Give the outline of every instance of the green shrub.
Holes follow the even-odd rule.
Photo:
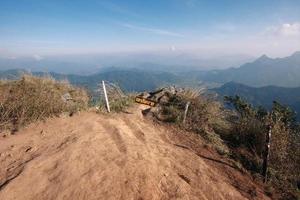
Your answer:
[[[300,136],[299,125],[296,121],[295,112],[289,108],[277,102],[273,102],[272,110],[268,113],[265,109],[259,108],[254,108],[249,104],[237,96],[233,97],[225,97],[225,101],[235,108],[237,116],[231,121],[232,125],[228,135],[222,138],[229,142],[233,148],[234,153],[232,155],[242,163],[249,170],[259,173],[261,169],[261,165],[265,148],[265,137],[268,132],[269,127],[271,127],[271,142],[269,162],[269,172],[268,180],[280,191],[283,198],[294,199],[296,198],[297,183],[300,179]]]
[[[201,95],[198,91],[191,89],[186,89],[181,91],[174,94],[167,93],[168,101],[159,104],[161,107],[159,115],[159,119],[167,122],[176,123],[180,127],[188,131],[192,131],[199,134],[203,138],[221,154],[229,154],[229,151],[226,145],[220,137],[215,131],[215,127],[224,125],[224,116],[222,110],[221,104],[211,99],[205,97]],[[189,106],[185,122],[183,122],[185,108],[189,101]]]

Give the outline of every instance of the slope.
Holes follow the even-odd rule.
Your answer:
[[[273,86],[258,87],[252,87],[245,85],[233,82],[229,82],[218,88],[215,88],[209,91],[214,91],[219,94],[222,101],[224,96],[233,96],[238,95],[250,103],[255,106],[262,106],[268,109],[271,109],[273,101],[277,101],[283,104],[288,106],[298,113],[298,117],[299,119],[300,107],[300,87],[294,88],[289,88]]]
[[[144,118],[141,113],[142,106],[132,108],[126,113],[107,115],[100,115],[93,112],[84,112],[72,117],[53,118],[43,122],[32,124],[15,134],[0,138],[0,199],[135,199],[268,199],[263,193],[262,189],[257,185],[247,173],[241,172],[233,167],[229,160],[223,159],[203,144],[198,136],[190,134],[179,133],[167,127],[157,124]]]
[[[253,62],[247,63],[242,65],[238,68],[232,68],[221,70],[216,70],[199,72],[195,72],[187,73],[186,76],[192,77],[196,77],[198,80],[211,82],[224,83],[232,81],[256,87],[268,86],[271,85],[285,87],[300,87],[300,52],[296,52],[290,56],[282,58],[270,58],[264,55],[259,58]]]
[[[125,69],[111,68],[98,73],[87,75],[63,74],[52,72],[47,73],[45,72],[32,72],[33,75],[38,76],[50,76],[58,80],[67,80],[74,85],[87,88],[91,91],[98,89],[98,84],[103,80],[109,81],[117,84],[121,86],[124,91],[136,91],[153,90],[160,86],[174,84],[184,84],[189,81],[185,81],[178,76],[174,74],[166,72],[154,71],[141,70],[135,69]],[[14,70],[0,71],[0,79],[17,79],[23,74],[29,72],[22,69],[16,69]]]

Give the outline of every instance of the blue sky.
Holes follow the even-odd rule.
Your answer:
[[[0,54],[12,55],[33,55],[78,54],[147,51],[183,51],[201,54],[246,54],[251,55],[268,54],[276,56],[284,56],[300,49],[300,0],[294,0],[209,0],[130,0],[31,0],[0,0]]]

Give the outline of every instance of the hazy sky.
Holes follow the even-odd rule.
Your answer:
[[[294,0],[171,0],[68,0],[0,0],[0,54],[12,56],[25,54],[37,56],[51,54],[61,54],[111,52],[162,51],[183,51],[204,54],[243,54],[254,55],[267,54],[271,56],[284,56],[300,49],[300,0]]]

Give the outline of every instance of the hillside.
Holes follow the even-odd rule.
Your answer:
[[[113,70],[87,76],[69,75],[68,74],[67,78],[70,82],[76,85],[86,86],[88,88],[95,88],[102,80],[106,80],[120,85],[123,90],[132,92],[133,91],[138,91],[136,92],[147,90],[152,90],[158,87],[163,85],[174,84],[179,83],[181,79],[177,76],[173,74],[165,72],[154,72],[138,70],[133,69],[123,70],[117,69],[119,70]]]
[[[138,68],[122,67],[124,68],[112,67],[104,68],[99,72],[92,74],[85,75],[56,73],[61,71],[59,69],[49,73],[49,74],[58,79],[67,79],[73,84],[83,86],[90,89],[95,89],[100,81],[104,79],[119,84],[125,91],[138,91],[151,90],[163,85],[170,85],[174,84],[184,86],[198,87],[200,84],[210,88],[232,81],[254,87],[272,86],[287,87],[300,87],[300,52],[296,52],[289,57],[272,59],[264,55],[257,59],[253,62],[244,64],[237,68],[230,68],[222,70],[213,70],[199,71],[182,66],[183,71],[178,71],[178,66],[175,65],[168,68],[161,67],[161,71],[159,65],[155,66],[155,64],[145,64],[142,68]],[[21,70],[9,70],[5,71],[0,71],[0,78],[8,78],[17,77]],[[43,75],[48,73],[39,72],[38,68],[31,73],[38,75]],[[74,65],[74,74],[76,71]]]
[[[49,56],[40,56],[36,55],[32,56],[18,56],[12,57],[0,55],[0,69],[5,70],[18,69],[20,68],[32,71],[53,71],[59,73],[85,75],[96,73],[108,67],[113,66],[125,69],[135,68],[141,70],[172,72],[183,72],[200,69],[218,69],[225,68],[229,66],[239,66],[244,63],[254,59],[250,56],[237,54],[224,56],[220,55],[216,55],[211,57],[201,56],[186,52],[134,52],[130,53],[120,53],[94,54],[90,55],[86,54],[77,54]]]
[[[59,57],[52,59],[54,58],[32,57],[28,57],[12,58],[14,59],[9,58],[5,58],[0,56],[0,69],[7,70],[21,69],[25,69],[31,71],[54,71],[60,73],[67,73],[84,74],[88,74],[98,72],[99,68],[96,63],[88,63],[88,62],[84,64],[80,62],[75,62],[71,60],[67,60],[62,59]],[[77,58],[75,57],[72,59],[74,60]],[[85,59],[83,56],[81,59]]]
[[[295,52],[294,54],[288,57],[282,58],[277,58],[273,59],[268,57],[264,55],[259,58],[253,62],[242,65],[238,68],[231,68],[223,70],[215,70],[211,71],[195,72],[187,73],[186,76],[191,76],[203,81],[222,83],[230,82],[232,81],[256,87],[269,86],[269,85],[285,87],[300,87],[300,52]]]
[[[103,80],[109,81],[118,84],[125,91],[133,92],[132,91],[138,92],[146,90],[152,90],[164,85],[177,84],[185,85],[190,84],[188,80],[184,80],[179,76],[171,73],[163,72],[158,72],[142,70],[131,69],[108,68],[108,69],[98,73],[89,75],[62,74],[53,72],[46,73],[44,72],[30,72],[34,75],[39,76],[45,76],[49,75],[58,80],[62,80],[67,79],[71,83],[78,86],[84,87],[92,91],[98,88],[98,84]],[[15,69],[15,70],[0,71],[0,79],[16,79],[20,77],[24,73],[29,73],[26,71],[21,69],[19,70]]]
[[[253,182],[250,176],[234,168],[229,160],[221,157],[202,143],[199,136],[181,133],[177,133],[173,130],[164,126],[154,124],[142,116],[141,111],[144,107],[138,106],[128,111],[129,114],[100,115],[92,112],[84,112],[72,117],[55,118],[33,124],[21,130],[14,135],[10,135],[0,139],[0,199],[128,199],[268,199],[258,185]]]
[[[298,113],[300,113],[300,87],[294,88],[289,88],[272,86],[260,87],[256,88],[233,82],[229,82],[218,88],[213,89],[210,91],[214,91],[219,94],[221,98],[225,96],[233,96],[237,95],[240,96],[255,106],[262,106],[266,108],[271,109],[273,101],[277,101],[281,103],[290,107]]]

